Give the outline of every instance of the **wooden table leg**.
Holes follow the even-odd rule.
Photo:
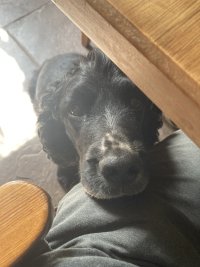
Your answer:
[[[82,31],[81,36],[81,42],[83,46],[87,49],[91,49],[90,42],[90,40]]]

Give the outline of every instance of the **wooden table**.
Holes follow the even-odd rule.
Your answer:
[[[54,2],[94,43],[117,64],[138,87],[163,110],[164,113],[168,116],[194,140],[200,146],[200,0],[89,0],[54,0]]]

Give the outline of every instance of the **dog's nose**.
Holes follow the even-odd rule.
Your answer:
[[[139,171],[139,162],[138,157],[139,156],[128,153],[124,155],[118,156],[114,155],[110,155],[101,160],[99,163],[100,172],[108,182],[111,182],[116,183],[114,182],[121,183],[131,181],[135,179],[136,178]]]

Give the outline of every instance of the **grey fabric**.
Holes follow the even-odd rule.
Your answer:
[[[34,262],[34,266],[50,266],[61,267],[68,266],[72,267],[109,266],[124,267],[143,266],[200,267],[200,150],[180,131],[178,131],[157,145],[149,154],[149,170],[151,175],[150,184],[144,192],[137,196],[106,201],[93,199],[86,194],[80,183],[74,187],[60,202],[57,213],[52,226],[46,238],[51,251],[42,255]]]

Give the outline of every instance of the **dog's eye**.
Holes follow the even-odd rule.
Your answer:
[[[69,100],[70,100],[69,102],[65,104],[67,114],[73,117],[81,117],[85,115],[89,114],[90,111],[94,101],[94,96],[93,94],[88,92],[87,90],[83,88],[79,90],[76,87],[76,89],[73,93],[73,94]]]
[[[73,107],[72,105],[68,111],[69,115],[76,117],[80,117],[85,115],[87,112],[87,108],[83,105],[73,105]]]
[[[70,115],[79,117],[83,115],[84,115],[82,110],[81,109],[78,105],[71,107],[69,111],[69,113]]]

